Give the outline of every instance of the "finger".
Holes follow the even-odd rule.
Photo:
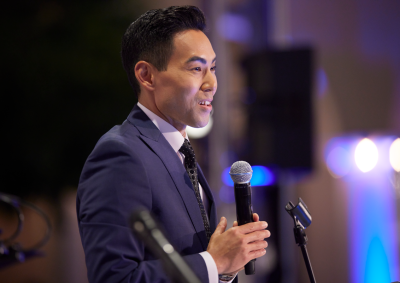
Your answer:
[[[253,220],[254,222],[258,222],[259,220],[259,215],[257,213],[253,213]]]
[[[250,260],[253,259],[258,258],[266,254],[266,250],[264,249],[258,249],[260,250],[251,251],[249,254]]]
[[[245,224],[241,226],[239,226],[240,231],[244,234],[247,234],[255,231],[264,230],[268,226],[267,222],[263,221],[257,221],[259,222],[254,222]]]
[[[212,234],[214,235],[218,235],[222,234],[225,230],[227,226],[227,221],[225,217],[221,217],[220,221],[216,228],[214,233]]]
[[[247,243],[249,243],[257,241],[261,241],[265,239],[266,238],[270,237],[271,234],[270,231],[266,230],[260,230],[262,231],[257,231],[250,233],[246,234],[245,238]]]
[[[234,221],[233,224],[232,228],[233,227],[237,227],[238,226],[238,222],[236,221]]]
[[[250,251],[250,252],[259,250],[264,249],[268,247],[268,245],[267,241],[261,240],[262,241],[257,241],[250,243],[247,245],[248,251]]]

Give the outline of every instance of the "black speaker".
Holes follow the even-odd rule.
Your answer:
[[[248,105],[248,128],[246,145],[241,155],[243,159],[254,165],[276,165],[281,168],[297,168],[312,169],[313,151],[312,132],[312,121],[313,57],[312,48],[295,48],[297,49],[273,50],[269,49],[250,55],[242,62],[247,76],[248,90],[246,101]]]

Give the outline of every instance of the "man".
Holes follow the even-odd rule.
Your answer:
[[[159,262],[132,233],[128,223],[129,216],[136,209],[144,207],[153,213],[165,229],[167,236],[178,252],[183,256],[202,282],[231,281],[247,262],[264,254],[267,243],[264,239],[270,236],[266,222],[258,221],[258,215],[254,216],[256,222],[238,227],[236,222],[232,228],[225,231],[227,224],[224,217],[217,223],[215,203],[210,189],[199,166],[195,162],[185,130],[187,125],[194,127],[203,127],[208,123],[213,97],[217,88],[216,69],[216,56],[208,39],[202,31],[205,26],[204,14],[196,7],[190,6],[178,7],[174,6],[163,10],[150,10],[130,25],[124,36],[122,44],[122,60],[131,85],[138,96],[138,103],[122,125],[114,127],[100,139],[84,166],[78,187],[77,208],[79,226],[90,282],[169,282]]]

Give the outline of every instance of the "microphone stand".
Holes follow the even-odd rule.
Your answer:
[[[306,235],[305,230],[312,222],[312,218],[310,213],[305,203],[304,203],[300,197],[298,204],[295,206],[291,201],[286,205],[285,210],[287,211],[294,221],[294,235],[296,244],[301,248],[302,253],[306,266],[309,277],[311,283],[316,283],[315,277],[312,268],[310,260],[308,254],[306,246],[308,239]]]
[[[296,244],[300,247],[302,252],[303,258],[305,262],[307,270],[310,280],[311,283],[316,283],[315,277],[312,268],[306,246],[308,239],[305,233],[305,230],[299,222],[298,222],[295,217],[295,223],[294,232],[295,240]]]

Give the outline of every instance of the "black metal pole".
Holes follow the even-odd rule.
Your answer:
[[[295,239],[296,243],[301,249],[304,261],[306,265],[307,270],[310,280],[311,283],[316,283],[315,277],[313,273],[310,260],[308,254],[306,246],[306,244],[308,240],[307,236],[302,226],[296,223],[294,230]]]
[[[312,268],[310,260],[308,254],[307,249],[305,245],[302,245],[301,248],[302,253],[304,261],[305,261],[306,266],[310,280],[311,283],[316,283],[316,282]]]

